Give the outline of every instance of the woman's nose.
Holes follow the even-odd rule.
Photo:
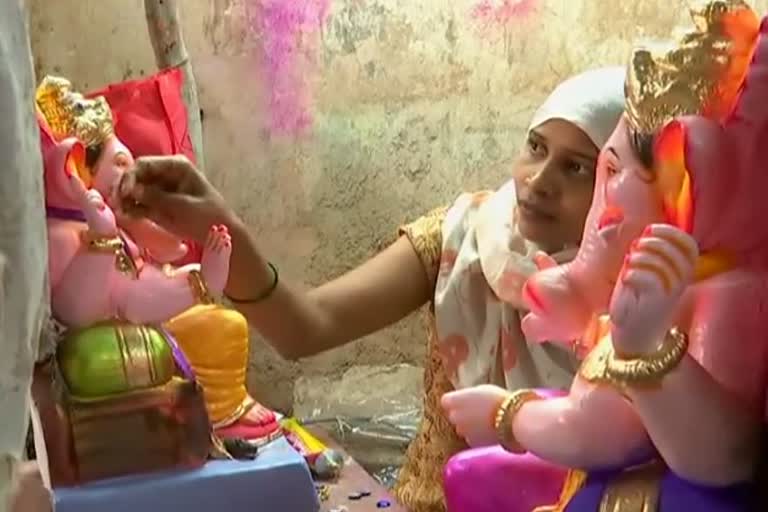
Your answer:
[[[555,196],[557,192],[557,186],[556,171],[551,163],[546,163],[530,174],[529,174],[526,180],[531,192],[532,193],[540,197],[550,198]]]

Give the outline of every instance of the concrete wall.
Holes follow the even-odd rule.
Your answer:
[[[186,37],[197,76],[204,122],[206,160],[211,178],[250,223],[270,258],[281,268],[284,278],[309,286],[333,277],[365,259],[391,240],[397,224],[453,199],[461,190],[495,186],[507,176],[509,159],[515,156],[534,107],[558,81],[589,66],[624,63],[632,41],[641,36],[664,36],[687,18],[683,0],[652,0],[620,2],[613,0],[251,0],[180,0]],[[152,73],[155,68],[140,0],[27,0],[31,9],[30,26],[38,76],[51,72],[71,78],[82,90]],[[274,406],[290,405],[293,379],[299,373],[331,376],[355,364],[419,363],[424,352],[424,337],[417,316],[350,346],[296,365],[282,362],[261,342],[254,343],[250,376],[252,388]],[[764,12],[768,0],[759,0],[756,5]]]

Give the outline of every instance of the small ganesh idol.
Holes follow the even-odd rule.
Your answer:
[[[123,172],[133,165],[132,155],[114,134],[111,110],[103,97],[88,99],[73,91],[68,80],[46,76],[36,95],[44,161],[52,314],[66,329],[55,352],[56,374],[65,391],[68,429],[45,437],[58,439],[49,450],[60,454],[73,451],[76,470],[68,479],[80,481],[142,470],[150,452],[158,456],[151,466],[168,466],[177,457],[169,447],[198,443],[194,460],[204,460],[210,436],[204,425],[210,420],[218,437],[244,439],[257,445],[281,434],[276,415],[253,400],[245,389],[249,339],[246,318],[215,303],[228,278],[231,243],[226,227],[212,226],[199,263],[176,268],[172,265],[188,252],[185,244],[150,221],[132,219],[115,208],[115,189]],[[196,385],[202,386],[201,411],[193,415]],[[145,435],[147,421],[163,424],[163,428],[149,428],[158,435]],[[193,416],[197,425],[193,434],[185,428]],[[123,437],[120,450],[114,448],[117,432]],[[177,404],[190,403],[186,410]],[[126,450],[128,438],[134,444]]]
[[[584,361],[569,391],[523,389],[511,393],[490,385],[461,390],[443,396],[443,404],[451,421],[474,448],[451,459],[445,470],[445,493],[450,512],[520,511],[614,512],[749,511],[754,474],[759,460],[768,384],[768,223],[766,151],[768,143],[768,28],[742,0],[710,0],[691,9],[696,28],[674,44],[634,50],[627,73],[625,114],[600,154],[594,196],[578,256],[566,266],[547,260],[525,286],[524,294],[530,310],[522,325],[529,342],[556,340],[568,342]]]

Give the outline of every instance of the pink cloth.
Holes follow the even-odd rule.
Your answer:
[[[444,481],[447,512],[530,512],[537,506],[556,503],[560,494],[567,470],[542,460],[530,454],[522,455],[511,454],[499,446],[494,446],[468,450],[460,453],[450,459],[444,473]]]
[[[549,463],[529,454],[515,455],[498,446],[492,446],[467,450],[456,455],[449,460],[444,471],[444,489],[448,512],[531,512],[534,508],[543,504],[554,504],[559,497],[568,470]],[[545,398],[553,398],[566,395],[564,391],[552,389],[535,389],[537,394]]]

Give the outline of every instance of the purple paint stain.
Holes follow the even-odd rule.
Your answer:
[[[512,23],[522,21],[528,18],[534,12],[535,12],[539,2],[538,0],[481,0],[472,10],[471,14],[473,18],[482,24],[485,28],[498,27],[505,27]]]
[[[268,103],[270,119],[269,126],[270,132],[277,135],[301,135],[309,129],[313,121],[311,92],[306,79],[313,64],[319,34],[328,15],[330,0],[250,0],[246,3],[250,29],[261,38],[263,51],[263,77],[268,93]]]

